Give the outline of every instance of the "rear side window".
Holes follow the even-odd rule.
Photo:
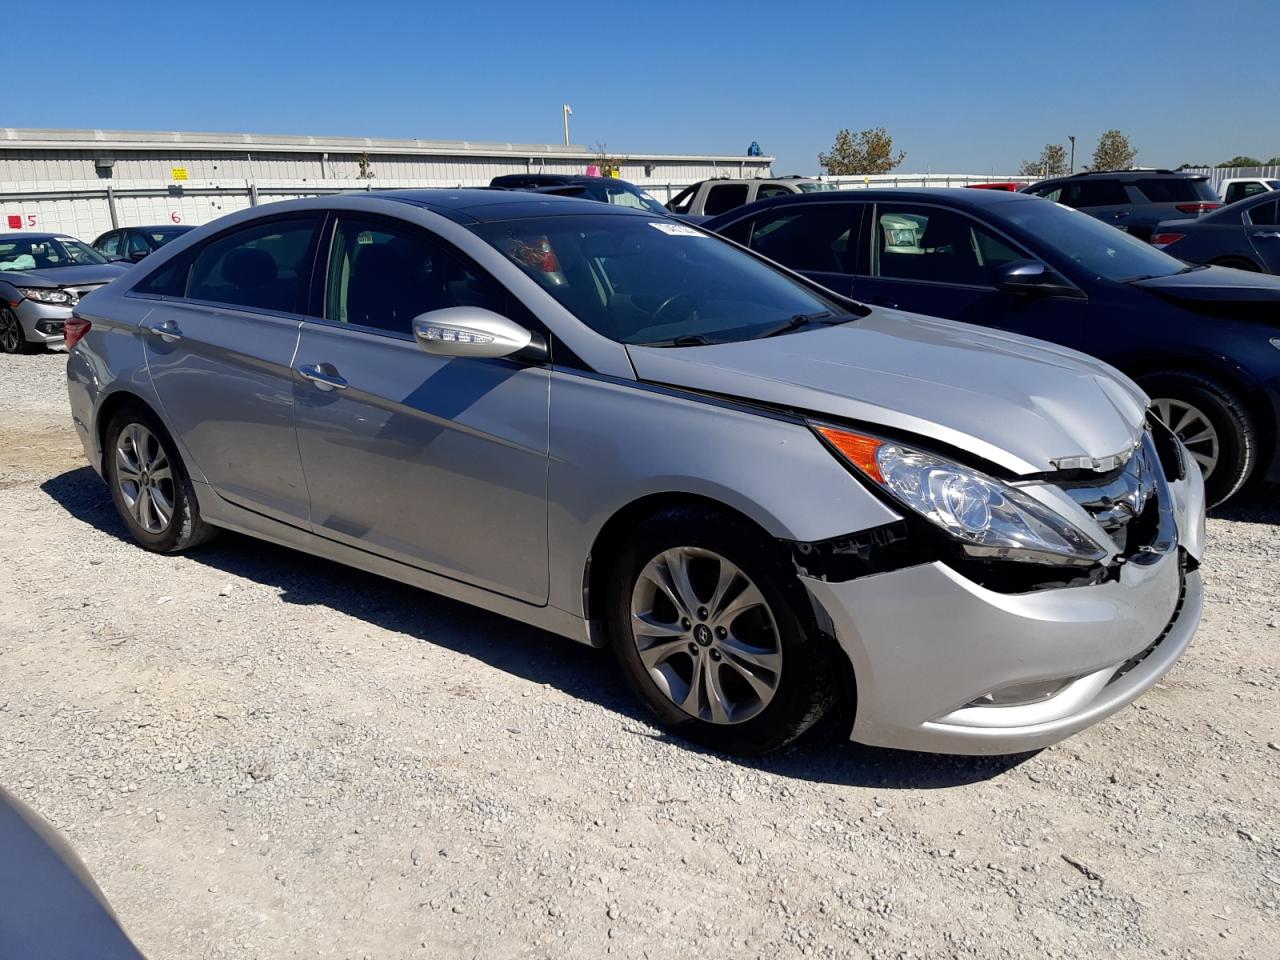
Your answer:
[[[1265,226],[1271,226],[1280,225],[1280,201],[1273,200],[1253,206],[1248,212],[1249,221],[1254,225]]]
[[[749,246],[765,256],[796,270],[842,273],[849,272],[849,244],[859,219],[862,205],[855,203],[794,206],[757,218]]]
[[[721,184],[711,187],[704,204],[703,213],[710,216],[719,214],[735,208],[746,203],[748,195],[748,184]]]
[[[784,186],[776,184],[761,184],[757,190],[756,199],[764,199],[777,196],[784,196],[789,194],[793,191]]]
[[[1176,203],[1198,201],[1207,201],[1216,202],[1217,198],[1207,181],[1188,178],[1141,179],[1135,184],[1145,198],[1153,203]]]
[[[297,312],[303,309],[310,273],[312,244],[319,218],[309,217],[300,219],[276,220],[254,224],[221,237],[205,245],[196,256],[192,268],[187,296],[192,299],[284,312]]]
[[[1115,180],[1088,180],[1072,183],[1064,186],[1061,202],[1068,206],[1082,208],[1102,206],[1123,205],[1131,202],[1122,184]]]

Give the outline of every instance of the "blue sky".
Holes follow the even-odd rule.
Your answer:
[[[572,104],[574,143],[606,143],[612,152],[744,152],[753,139],[778,157],[777,172],[817,173],[816,153],[829,147],[838,129],[885,126],[908,155],[903,171],[1009,173],[1049,142],[1074,134],[1085,163],[1101,131],[1117,126],[1130,136],[1144,165],[1217,162],[1242,153],[1267,158],[1280,154],[1276,3],[1236,0],[1227,11],[1201,2],[944,3],[927,0],[828,4],[649,2],[408,3],[367,0],[296,2],[76,2],[28,4],[19,36],[6,44],[7,76],[32,81],[12,88],[3,111],[6,126],[216,131],[556,142],[562,138],[560,104]]]

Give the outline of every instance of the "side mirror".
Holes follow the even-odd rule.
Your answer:
[[[135,263],[139,262],[147,256],[148,256],[150,251],[141,251],[130,254],[125,258],[131,262]]]
[[[1065,296],[1084,297],[1083,292],[1068,282],[1065,278],[1042,262],[1035,260],[1019,260],[1005,264],[998,269],[995,284],[1002,291],[1041,296]]]
[[[414,318],[412,325],[415,337],[422,350],[435,355],[480,358],[499,358],[522,354],[531,358],[546,358],[546,344],[543,338],[495,312],[480,307],[460,306],[427,312]]]

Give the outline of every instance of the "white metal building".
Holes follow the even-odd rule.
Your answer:
[[[229,212],[272,200],[356,190],[486,185],[495,176],[522,172],[583,173],[597,155],[583,146],[357,138],[331,138],[242,134],[76,130],[3,129],[0,133],[0,230],[56,231],[90,240],[114,226],[176,222],[199,225]],[[622,178],[654,189],[662,200],[678,186],[711,177],[769,177],[773,158],[766,156],[615,154]]]

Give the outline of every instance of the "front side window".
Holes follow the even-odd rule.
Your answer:
[[[704,203],[703,213],[709,216],[717,215],[747,203],[749,188],[747,184],[720,184],[712,187]]]
[[[682,191],[673,199],[667,205],[667,209],[675,213],[688,213],[701,184],[695,184]]]
[[[877,276],[888,278],[984,286],[993,285],[997,269],[1006,263],[1028,258],[990,231],[967,217],[953,211],[938,208],[883,205],[877,207],[875,236],[878,259]]]
[[[771,332],[794,317],[842,313],[838,305],[719,238],[685,224],[620,214],[563,216],[476,224],[470,228],[513,262],[555,300],[590,328],[615,341],[631,344],[680,345],[679,338],[694,338],[691,342],[723,342],[745,340]]]
[[[283,312],[299,312],[303,310],[310,273],[312,243],[319,218],[307,217],[255,223],[209,242],[197,254],[191,269],[187,296],[192,299]]]
[[[182,228],[171,228],[159,227],[146,230],[146,236],[156,248],[161,247],[175,239],[183,235],[188,231]]]
[[[407,335],[411,334],[413,318],[429,311],[458,306],[476,306],[503,313],[507,298],[498,284],[444,244],[421,229],[354,217],[342,217],[336,224],[329,259],[325,312],[326,319]]]
[[[127,256],[144,256],[150,253],[151,249],[144,238],[136,232],[132,232],[128,235],[127,248]]]
[[[605,180],[604,186],[605,200],[611,204],[646,210],[654,213],[663,214],[667,213],[666,208],[653,197],[646,192],[630,184],[609,181]]]
[[[119,255],[121,239],[121,234],[117,233],[111,233],[102,239],[97,247],[98,251],[109,257]]]
[[[67,237],[36,236],[32,237],[12,237],[0,242],[0,270],[14,270],[45,269],[92,264],[104,264],[108,262],[103,255],[83,242]]]
[[[836,203],[785,207],[781,210],[757,218],[749,246],[763,255],[795,270],[843,273],[851,271],[848,260],[850,239],[860,216],[861,205],[854,203]]]

